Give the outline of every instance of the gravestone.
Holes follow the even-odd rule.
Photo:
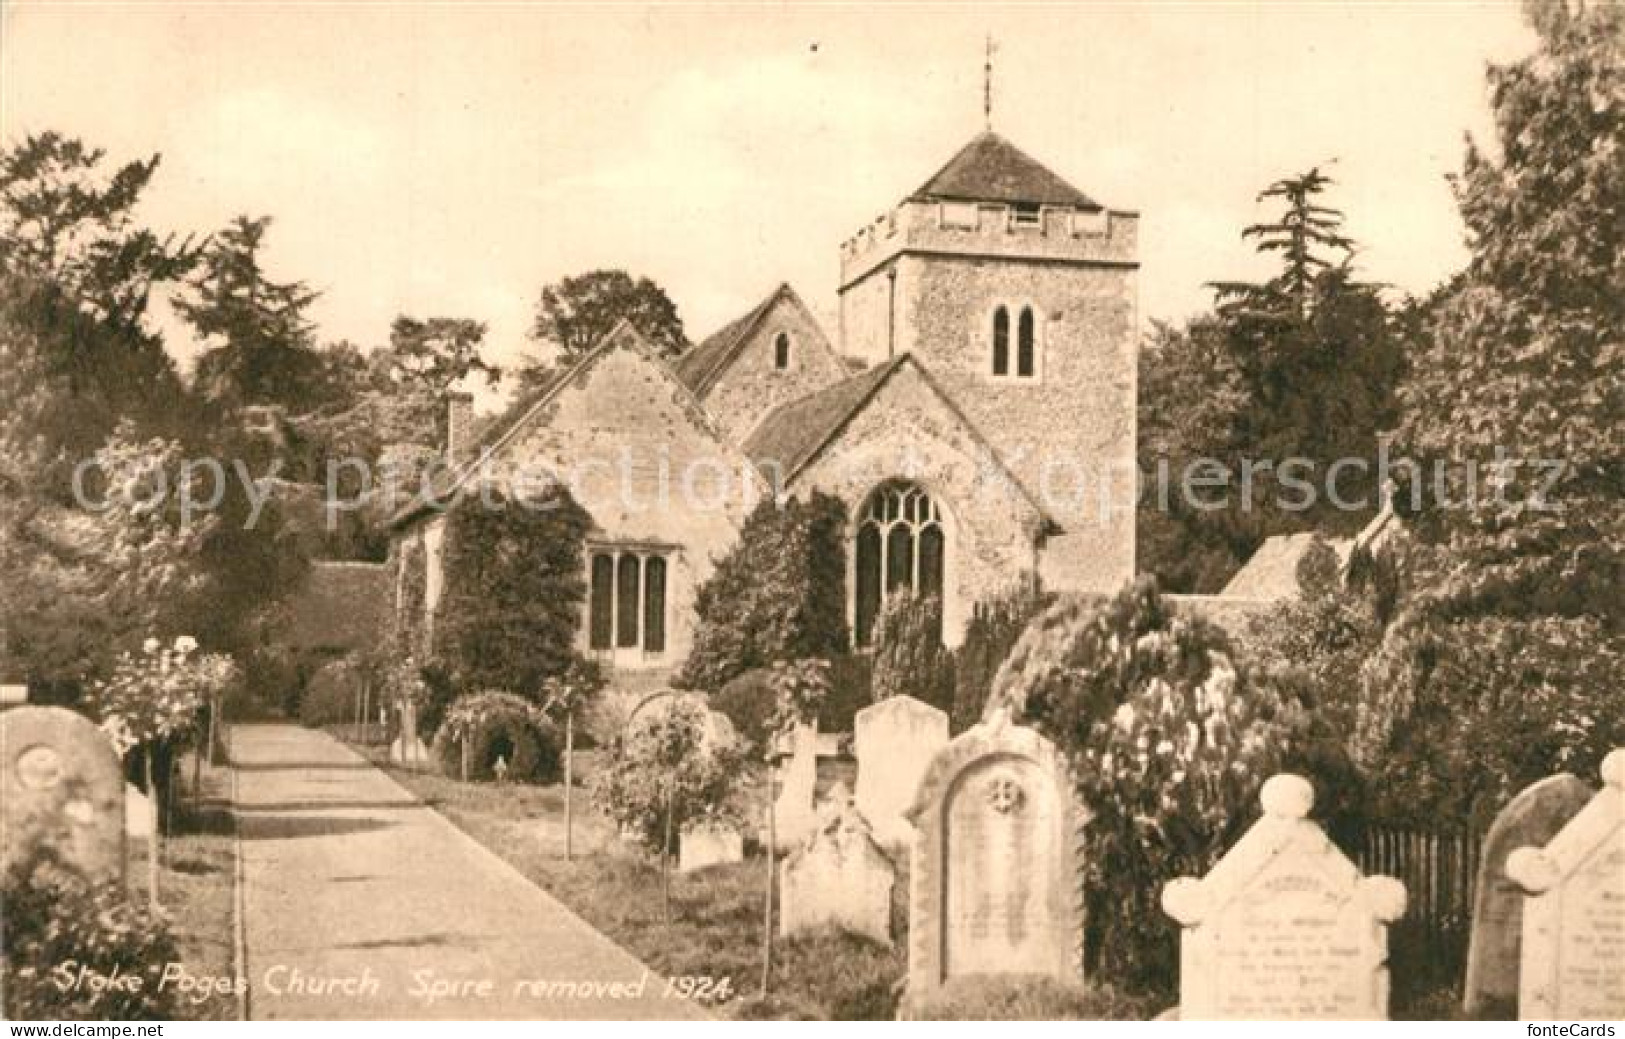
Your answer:
[[[153,809],[151,800],[141,790],[127,782],[124,786],[124,812],[126,837],[133,839],[145,839],[151,836],[156,825],[156,814]]]
[[[824,805],[817,826],[806,842],[786,859],[780,866],[781,906],[778,929],[783,937],[823,926],[834,926],[891,945],[890,920],[895,867],[876,841],[847,788],[838,783]]]
[[[1594,791],[1582,781],[1567,773],[1545,778],[1523,789],[1496,817],[1485,838],[1477,878],[1464,992],[1464,1009],[1470,1014],[1478,1014],[1501,1002],[1511,1006],[1517,1001],[1524,891],[1506,875],[1506,862],[1511,853],[1522,846],[1545,846],[1590,800]]]
[[[699,823],[685,828],[679,837],[679,872],[686,873],[716,865],[739,863],[743,860],[743,837],[736,828],[721,823]]]
[[[1313,787],[1301,776],[1276,775],[1260,791],[1264,814],[1203,879],[1177,878],[1163,889],[1162,906],[1181,926],[1179,1020],[1382,1020],[1388,1014],[1387,925],[1404,913],[1405,889],[1395,878],[1363,875],[1307,816],[1313,803]]]
[[[1523,905],[1523,948],[1519,981],[1519,1017],[1526,1020],[1604,1020],[1625,1018],[1625,749],[1615,749],[1604,760],[1601,771],[1604,787],[1543,847],[1523,847],[1507,859],[1506,873],[1528,893]]]
[[[941,749],[927,769],[905,818],[915,827],[911,861],[908,991],[911,1003],[927,999],[949,979],[967,975],[1044,974],[1067,982],[1081,979],[1082,917],[1075,848],[1079,819],[1066,766],[1052,744],[1033,729],[1012,724],[1007,710],[998,709]]]
[[[949,719],[945,712],[909,696],[894,696],[857,712],[854,721],[854,740],[857,758],[856,806],[873,828],[877,840],[889,849],[906,849],[912,842],[913,830],[902,816],[913,800],[921,778],[934,757],[949,741]]]
[[[119,757],[106,735],[82,715],[60,707],[21,706],[0,714],[0,866],[9,867],[13,857],[24,853],[33,839],[52,840],[67,858],[92,879],[121,879],[125,869],[124,782]]]
[[[814,802],[817,774],[818,733],[815,723],[804,723],[799,725],[781,741],[781,761],[777,768],[778,793],[774,803],[774,827],[776,851],[784,851],[799,845],[812,831],[817,821]]]

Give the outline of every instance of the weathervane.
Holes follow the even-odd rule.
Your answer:
[[[990,33],[986,36],[985,49],[984,80],[984,95],[983,100],[985,128],[990,131],[992,123],[992,79],[993,69],[992,58],[996,50],[996,46]]]

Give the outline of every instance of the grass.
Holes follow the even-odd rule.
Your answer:
[[[189,1020],[236,1020],[238,1011],[236,996],[218,982],[235,977],[235,841],[228,807],[230,775],[226,768],[204,768],[201,801],[194,807],[183,793],[175,830],[162,841],[159,881],[160,905],[169,916],[180,957],[179,969],[198,984],[176,983],[181,1018]],[[132,899],[145,903],[147,896],[147,840],[143,838],[129,841],[127,876]],[[189,761],[182,774],[189,785],[191,774]]]
[[[392,777],[589,922],[668,979],[709,979],[718,998],[702,999],[718,1015],[746,1019],[890,1019],[895,1013],[896,991],[905,969],[902,942],[892,948],[857,935],[828,930],[777,940],[769,997],[760,998],[765,862],[757,855],[742,863],[671,876],[669,923],[665,915],[658,862],[620,839],[613,824],[590,809],[583,789],[574,798],[574,857],[564,859],[563,788],[459,782],[439,775],[404,771],[385,766]],[[593,755],[580,754],[577,761],[578,775],[591,775]],[[382,748],[356,747],[381,764]]]
[[[999,1020],[1022,1021],[1084,1020],[1149,1020],[1160,1009],[1147,997],[1128,996],[1105,986],[1070,984],[1045,976],[1019,977],[965,977],[951,982],[936,996],[914,1011],[913,1016],[921,1020]]]

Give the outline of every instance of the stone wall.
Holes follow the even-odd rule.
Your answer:
[[[925,488],[943,509],[948,543],[944,585],[944,636],[949,645],[959,644],[973,603],[1000,590],[1036,564],[1035,541],[1042,526],[1037,506],[1019,492],[1006,489],[984,469],[988,457],[974,434],[933,389],[915,365],[905,363],[883,384],[876,397],[842,429],[836,440],[797,477],[793,491],[820,490],[842,499],[854,519],[876,487],[890,478],[909,479]],[[847,583],[849,594],[854,585],[850,569]],[[849,535],[848,567],[853,566]]]
[[[900,279],[900,348],[914,352],[971,420],[994,444],[1024,484],[1037,495],[1067,535],[1046,554],[1045,575],[1051,588],[1090,592],[1111,592],[1133,575],[1136,356],[1135,271],[1122,267],[1083,268],[1060,264],[943,256],[908,265]],[[1011,307],[1012,318],[1024,306],[1032,306],[1037,316],[1038,377],[1026,381],[990,375],[992,312],[1001,303]]]
[[[704,404],[730,441],[742,444],[767,414],[779,406],[812,393],[845,377],[847,372],[812,316],[793,301],[780,298],[766,314],[717,380],[704,390]],[[791,344],[788,369],[775,369],[775,339],[780,332],[789,333]]]

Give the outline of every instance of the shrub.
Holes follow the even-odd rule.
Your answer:
[[[740,769],[740,751],[737,745],[721,746],[705,738],[708,728],[705,707],[688,699],[673,697],[668,709],[641,712],[609,747],[609,760],[591,782],[593,802],[608,816],[634,833],[645,848],[654,852],[671,851],[686,822],[727,817],[730,792]]]
[[[434,752],[447,776],[461,777],[465,742],[468,752],[469,780],[490,780],[496,778],[495,765],[499,758],[507,763],[506,779],[543,783],[558,781],[561,774],[561,742],[556,727],[531,703],[511,693],[488,691],[463,696],[453,703],[435,737]]]
[[[1259,788],[1306,739],[1309,724],[1296,701],[1246,669],[1219,628],[1170,609],[1145,578],[1102,606],[1065,598],[1041,614],[1019,641],[995,682],[994,698],[1043,731],[1069,759],[1080,800],[1094,815],[1082,834],[1083,880],[1089,930],[1086,951],[1107,979],[1134,990],[1166,988],[1176,975],[1176,932],[1157,901],[1163,884],[1179,875],[1204,875],[1256,815]]]
[[[765,668],[747,672],[731,680],[709,698],[710,707],[728,718],[742,742],[742,749],[753,759],[760,760],[765,751],[770,734],[769,726],[774,707],[774,692],[770,681],[771,673]]]
[[[1155,1015],[1154,1004],[1148,999],[1128,996],[1108,986],[1066,983],[1047,976],[967,976],[949,981],[939,993],[913,1010],[913,1016],[920,1020],[995,1020],[1018,1021],[1094,1020],[1147,1020]]]
[[[816,492],[808,500],[764,501],[754,509],[742,527],[739,539],[696,594],[697,623],[691,652],[675,681],[679,688],[717,690],[737,676],[780,660],[835,657],[847,651],[844,526],[845,509],[838,499]]]
[[[950,716],[951,731],[956,734],[980,722],[996,675],[1020,636],[1034,617],[1054,600],[1054,596],[1043,591],[1036,576],[1029,573],[1008,590],[977,603],[966,627],[964,639],[954,656],[954,691]]]
[[[899,695],[907,695],[947,711],[952,707],[954,696],[954,660],[942,644],[942,607],[939,597],[896,593],[887,599],[875,627],[871,696],[876,701]]]
[[[302,724],[311,727],[354,722],[359,698],[361,677],[350,658],[338,658],[316,669],[307,681],[299,706],[299,717]]]
[[[142,1020],[174,1018],[177,1009],[172,992],[160,991],[158,984],[164,965],[178,958],[165,918],[132,903],[119,882],[93,883],[66,862],[49,844],[37,842],[11,863],[3,882],[4,927],[3,986],[5,1016],[12,1020]],[[86,982],[64,990],[59,969],[72,961],[83,966]],[[115,974],[143,979],[137,992],[120,985],[93,986],[88,979],[105,979]]]

